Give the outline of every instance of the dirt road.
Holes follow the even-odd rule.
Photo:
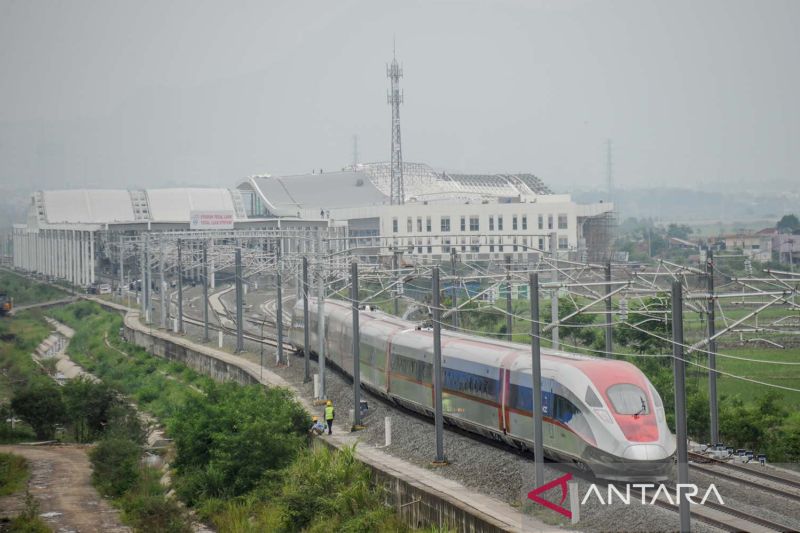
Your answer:
[[[88,448],[81,446],[26,446],[0,445],[0,452],[17,454],[27,458],[31,467],[31,477],[29,481],[29,490],[39,503],[41,516],[57,532],[130,532],[129,528],[121,524],[117,511],[107,501],[103,500],[91,484],[91,467],[86,452]],[[15,510],[21,510],[23,497],[4,499],[3,505],[14,508],[3,508],[4,513]]]

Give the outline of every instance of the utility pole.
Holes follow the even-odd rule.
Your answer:
[[[709,384],[710,416],[710,432],[711,442],[714,446],[719,443],[717,388],[716,355],[717,347],[715,325],[715,303],[714,268],[713,249],[709,246],[706,257],[706,274],[708,295],[707,311],[708,348]]]
[[[235,283],[236,305],[236,352],[238,353],[244,351],[243,342],[243,297],[241,248],[237,247],[235,251]]]
[[[513,342],[513,323],[511,291],[510,269],[511,269],[511,255],[505,255],[506,281],[506,330],[509,342]]]
[[[352,307],[353,337],[353,388],[354,408],[353,425],[352,430],[360,429],[361,424],[360,393],[360,343],[359,320],[359,299],[358,276],[358,263],[354,260],[351,264],[351,297]]]
[[[613,317],[612,298],[610,295],[611,291],[612,271],[612,265],[610,260],[606,263],[605,271],[606,289],[605,312],[605,349],[607,357],[611,358],[613,351]]]
[[[440,291],[440,275],[438,266],[434,266],[432,272],[433,322],[434,366],[433,378],[434,400],[434,412],[436,451],[434,462],[436,464],[442,464],[446,462],[443,449],[443,422],[442,399],[442,369],[441,336],[441,314]]]
[[[177,317],[178,329],[177,333],[182,334],[184,333],[183,320],[183,275],[182,252],[182,240],[177,238],[177,272],[178,278],[177,282],[178,290],[178,308]],[[237,315],[237,322],[239,318]]]
[[[160,317],[161,328],[165,330],[168,328],[168,316],[167,307],[168,303],[166,286],[164,274],[165,264],[165,258],[164,256],[165,252],[163,235],[161,235],[159,239],[159,277],[160,297],[161,319]]]
[[[325,314],[324,310],[325,290],[325,282],[323,268],[321,263],[319,265],[319,273],[317,303],[317,322],[318,348],[318,362],[320,379],[319,392],[319,397],[323,399],[326,397],[325,386],[326,359],[325,350]]]
[[[680,281],[672,281],[672,319],[673,341],[673,366],[675,386],[675,414],[678,469],[678,485],[689,483],[688,462],[685,381],[685,364],[683,348],[684,343],[683,330],[682,295],[682,287]],[[680,493],[679,509],[680,517],[680,529],[682,533],[690,531],[690,515],[689,502],[685,493]]]
[[[451,285],[452,289],[453,317],[452,322],[455,329],[459,329],[458,310],[458,291],[460,283],[458,281],[456,267],[456,250],[454,246],[450,250],[451,272],[453,281]]]
[[[308,260],[306,256],[302,257],[302,294],[304,325],[304,375],[303,382],[306,383],[311,380],[310,373],[310,333],[309,329],[310,327],[308,301],[309,284],[308,281]]]
[[[282,296],[282,278],[281,269],[282,265],[281,258],[281,239],[278,239],[276,249],[276,295],[277,299],[276,314],[277,342],[277,359],[278,364],[283,364],[284,360],[283,353],[283,319]]]
[[[399,252],[397,250],[393,250],[393,255],[392,259],[393,263],[393,276],[395,280],[395,286],[393,299],[394,311],[394,316],[399,316],[399,295],[400,287],[399,264],[399,260],[398,256]]]
[[[553,281],[557,282],[559,278],[558,271],[558,241],[556,232],[550,232],[550,248],[553,264]],[[552,290],[551,303],[551,317],[552,323],[557,325],[559,318],[559,313],[558,288],[554,287]],[[552,349],[559,350],[559,327],[556,325],[551,329],[552,339]]]
[[[539,487],[544,484],[543,449],[543,416],[541,400],[542,396],[541,379],[541,356],[540,333],[539,302],[539,282],[538,273],[531,273],[529,279],[530,308],[531,320],[531,345],[532,367],[532,409],[534,432],[533,438],[534,442],[535,466],[535,486]]]
[[[120,286],[120,296],[125,285],[124,280],[124,237],[120,233],[119,240],[119,264]]]
[[[146,323],[151,325],[152,317],[152,278],[151,259],[149,245],[150,236],[148,233],[145,240],[146,272],[146,280],[147,284],[146,289],[146,303],[147,307],[146,314]]]
[[[202,251],[203,273],[203,308],[204,330],[204,334],[203,338],[204,342],[210,342],[209,333],[209,313],[208,290],[209,283],[208,272],[207,242],[203,241]]]

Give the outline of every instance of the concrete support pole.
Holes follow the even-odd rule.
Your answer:
[[[119,264],[119,278],[120,288],[122,291],[125,287],[124,268],[124,255],[125,250],[124,241],[124,237],[121,233],[119,236],[118,242],[119,258],[118,256]]]
[[[558,281],[559,277],[557,269],[558,267],[558,241],[556,232],[552,232],[550,235],[550,250],[552,257],[554,271],[553,272],[553,280],[554,282]],[[559,320],[559,310],[558,289],[553,287],[553,290],[551,300],[551,319],[554,324]],[[551,329],[552,339],[552,348],[558,350],[559,348],[559,329],[557,325]]]
[[[612,299],[609,295],[605,301],[605,351],[607,357],[611,358],[613,353],[613,314]],[[610,259],[605,266],[606,295],[610,294],[612,290],[611,286],[612,276],[612,265]]]
[[[169,303],[168,298],[168,292],[164,274],[165,266],[165,248],[163,236],[161,234],[159,241],[159,276],[160,298],[160,324],[162,329],[167,329],[168,321],[168,307]]]
[[[96,279],[95,270],[95,238],[94,231],[89,232],[89,261],[90,259],[89,268],[89,278],[90,283],[95,283]]]
[[[505,255],[506,281],[506,334],[510,343],[513,339],[513,314],[511,292],[511,281],[510,277],[511,261],[511,255]]]
[[[675,416],[678,471],[678,486],[688,484],[689,480],[688,469],[687,420],[685,386],[685,364],[683,348],[684,343],[683,330],[682,295],[682,287],[680,281],[672,281],[672,320],[673,342],[673,366],[675,386]],[[682,533],[690,531],[690,504],[686,496],[686,490],[679,494],[680,529]]]
[[[139,256],[140,264],[139,272],[141,283],[141,285],[138,296],[138,302],[140,305],[142,315],[146,317],[146,305],[144,296],[145,294],[145,248],[144,244],[140,244]]]
[[[308,273],[308,260],[306,256],[302,257],[302,269],[301,292],[303,305],[304,353],[304,383],[309,382],[311,378],[310,373],[310,330],[308,292],[309,292]]]
[[[531,346],[532,368],[532,396],[533,432],[535,463],[535,486],[539,487],[544,484],[543,447],[543,420],[541,374],[541,356],[539,298],[539,280],[538,273],[531,273],[529,277],[529,288],[531,323]]]
[[[452,324],[455,329],[459,329],[458,308],[458,295],[459,285],[456,268],[456,250],[453,246],[450,251],[451,271],[451,275],[453,280],[451,285],[452,289],[452,306],[453,310],[452,317]]]
[[[204,323],[203,336],[203,342],[209,342],[209,311],[208,290],[209,286],[208,273],[208,256],[207,251],[208,243],[204,240],[202,247],[202,273],[203,295],[203,319]]]
[[[715,445],[719,443],[718,404],[716,361],[717,342],[715,336],[716,332],[715,323],[715,301],[714,294],[715,290],[713,250],[709,247],[707,252],[706,269],[707,288],[709,295],[707,307],[708,359],[709,374],[710,428],[710,433],[711,443]]]
[[[284,364],[283,341],[283,318],[282,295],[282,275],[280,269],[280,261],[278,261],[278,269],[276,273],[276,296],[277,300],[276,311],[277,346],[276,358],[278,364]]]
[[[393,297],[393,301],[394,315],[399,317],[399,268],[398,251],[393,249],[392,261],[393,273],[393,277],[396,283]]]
[[[213,256],[214,252],[214,240],[212,239],[209,244],[209,250],[211,257],[209,261],[209,268],[210,272],[209,283],[211,289],[215,289],[215,264]]]
[[[326,396],[326,381],[325,324],[325,312],[324,308],[325,302],[325,283],[324,274],[322,270],[322,266],[320,263],[318,279],[317,306],[317,325],[318,347],[319,385],[319,397],[324,399]]]
[[[353,367],[353,403],[354,407],[353,426],[354,430],[361,426],[360,391],[360,342],[359,319],[359,298],[358,275],[358,263],[354,260],[351,264],[351,291],[352,313],[352,335],[353,341],[352,345]]]
[[[177,270],[178,278],[177,282],[178,294],[178,308],[177,312],[178,328],[178,334],[184,334],[183,313],[183,277],[182,246],[182,240],[177,238]],[[237,272],[237,277],[240,275]],[[238,315],[237,317],[237,324],[238,322]]]
[[[442,386],[441,326],[440,275],[438,266],[434,266],[432,270],[433,326],[434,363],[433,368],[434,414],[435,436],[435,463],[442,463],[447,462],[444,455],[443,432]]]
[[[152,261],[150,247],[149,243],[150,239],[150,235],[147,233],[145,243],[145,255],[146,259],[145,263],[146,271],[146,306],[147,304],[146,319],[147,323],[150,324],[152,320]]]
[[[242,272],[241,249],[237,247],[235,251],[235,282],[236,304],[236,352],[238,353],[244,351],[243,340],[243,299]]]

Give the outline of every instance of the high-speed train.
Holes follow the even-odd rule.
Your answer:
[[[658,393],[642,372],[630,363],[542,348],[542,396],[539,402],[543,413],[543,444],[546,456],[554,460],[572,463],[605,479],[655,481],[667,479],[673,462],[676,442],[666,423],[663,403]],[[528,345],[463,334],[443,329],[441,334],[443,411],[445,423],[522,448],[533,450],[531,351]],[[433,335],[431,331],[379,311],[361,310],[359,314],[360,328],[360,372],[362,385],[377,395],[427,416],[433,416]],[[326,358],[348,374],[352,372],[352,306],[344,301],[327,299],[324,305],[324,337]],[[304,343],[302,300],[294,308],[289,340],[298,350]],[[316,301],[309,298],[309,350],[315,353],[318,346]]]

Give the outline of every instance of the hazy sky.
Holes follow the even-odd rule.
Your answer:
[[[388,160],[390,139],[385,63],[391,59],[393,34],[404,69],[402,118],[404,159],[458,171],[530,171],[556,188],[605,186],[606,139],[613,138],[615,179],[620,186],[680,185],[691,186],[724,182],[756,189],[800,183],[800,1],[492,1],[222,1],[0,0],[0,181],[29,187],[203,185],[232,186],[239,178],[256,173],[295,173],[343,167],[353,159],[352,135],[358,134],[361,161]]]

